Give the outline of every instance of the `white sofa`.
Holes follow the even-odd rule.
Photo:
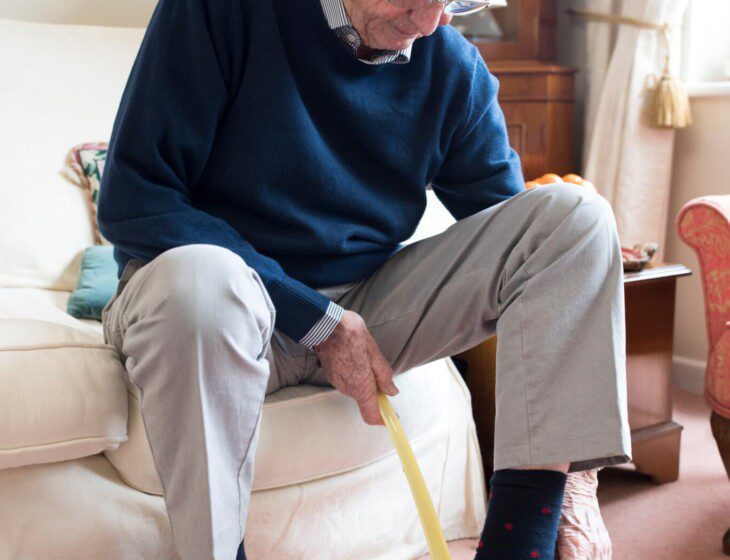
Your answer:
[[[175,560],[165,507],[133,390],[126,385],[123,369],[114,350],[103,344],[100,322],[76,320],[65,313],[66,300],[75,283],[82,250],[93,243],[85,194],[58,174],[66,151],[77,143],[108,139],[124,85],[143,35],[143,29],[54,25],[0,19],[0,426],[0,560]],[[407,560],[426,552],[425,543],[405,478],[384,429],[364,425],[353,402],[333,390],[302,386],[282,390],[266,398],[256,463],[254,492],[246,532],[247,552],[252,560],[315,558],[319,560]],[[478,536],[485,516],[485,486],[468,391],[450,359],[443,359],[414,369],[396,378],[402,393],[393,400],[412,442],[448,539]],[[439,232],[453,220],[431,195],[427,214],[412,240]]]

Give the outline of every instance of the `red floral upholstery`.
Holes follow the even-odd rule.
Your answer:
[[[676,225],[680,236],[695,252],[699,262],[705,300],[705,310],[709,348],[706,376],[705,391],[716,413],[726,418],[730,418],[730,195],[724,196],[706,196],[691,200],[681,209],[677,217]]]

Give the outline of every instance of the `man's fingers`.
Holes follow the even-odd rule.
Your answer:
[[[397,395],[399,391],[393,381],[393,372],[391,366],[376,346],[370,353],[371,366],[378,388],[384,393],[389,396],[393,396]]]
[[[387,371],[381,368],[377,369],[373,368],[373,372],[375,377],[378,388],[387,395],[392,397],[397,395],[399,391],[392,378],[392,370]],[[386,371],[386,373],[382,372]]]
[[[380,425],[385,426],[380,413],[376,395],[375,394],[370,397],[362,401],[357,403],[362,417],[365,422],[370,425]]]

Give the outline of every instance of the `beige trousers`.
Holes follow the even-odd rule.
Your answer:
[[[626,410],[624,310],[621,253],[612,211],[605,200],[576,186],[562,185],[533,189],[457,222],[442,233],[404,247],[369,277],[357,283],[320,289],[344,307],[360,314],[397,374],[424,363],[461,352],[498,333],[496,406],[495,469],[568,462],[574,471],[629,461],[630,441]],[[297,383],[328,384],[313,353],[274,329],[276,310],[258,274],[231,251],[204,244],[171,249],[146,264],[131,260],[124,273],[117,295],[104,310],[105,338],[126,358],[126,371],[141,393],[141,411],[163,489],[176,547],[183,560],[233,560],[245,529],[262,404],[266,393]]]

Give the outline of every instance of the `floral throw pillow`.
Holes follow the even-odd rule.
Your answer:
[[[108,142],[92,142],[77,145],[70,149],[66,155],[64,165],[61,174],[69,181],[83,189],[88,193],[88,200],[95,240],[97,244],[109,245],[108,241],[103,238],[99,230],[96,215],[96,211],[100,185],[108,150]]]

